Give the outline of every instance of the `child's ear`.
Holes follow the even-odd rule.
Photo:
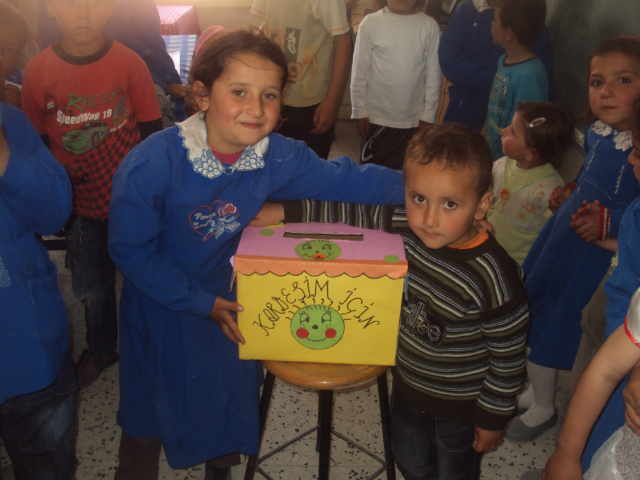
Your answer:
[[[487,211],[490,207],[493,195],[493,191],[487,191],[481,198],[478,205],[474,218],[478,221],[483,220],[486,216]]]
[[[517,38],[514,31],[513,31],[510,27],[506,29],[506,33],[505,38],[508,42],[512,42],[516,40]]]
[[[209,97],[207,94],[207,90],[204,85],[201,81],[194,81],[192,88],[196,102],[200,111],[207,111],[209,107]]]
[[[536,149],[530,148],[529,148],[527,153],[526,156],[526,160],[531,163],[536,162],[538,159],[539,155]]]

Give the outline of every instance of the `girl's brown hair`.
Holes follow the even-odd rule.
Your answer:
[[[190,81],[192,85],[197,81],[201,82],[205,87],[196,93],[190,88],[187,100],[191,109],[195,111],[199,110],[196,100],[196,96],[209,96],[214,83],[225,71],[229,59],[242,54],[255,54],[276,64],[282,70],[281,91],[285,87],[288,80],[288,68],[286,59],[280,47],[263,34],[255,29],[239,30],[226,33],[206,44],[205,48],[198,53],[190,70]]]
[[[588,57],[587,68],[588,73],[587,78],[588,84],[590,79],[591,69],[591,64],[594,57],[599,56],[604,56],[611,53],[620,53],[628,56],[634,58],[640,66],[640,39],[632,36],[618,36],[607,40],[601,41],[596,48],[592,55]],[[595,117],[588,103],[585,111],[580,119],[581,124],[591,122]]]
[[[547,102],[530,101],[517,103],[516,112],[520,114],[520,118],[523,123],[525,134],[525,142],[528,148],[534,149],[540,158],[556,167],[560,166],[562,157],[572,142],[574,131],[574,122],[571,114],[565,109],[558,105]]]

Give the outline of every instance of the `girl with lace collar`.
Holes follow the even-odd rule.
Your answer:
[[[242,310],[229,288],[232,276],[231,257],[235,252],[242,232],[267,200],[313,198],[370,204],[396,204],[405,201],[402,174],[377,166],[358,168],[350,158],[322,161],[305,145],[272,133],[279,119],[282,91],[287,81],[287,62],[280,48],[263,35],[240,30],[217,37],[199,54],[192,68],[193,99],[200,112],[182,123],[150,137],[127,156],[115,175],[110,222],[110,255],[125,276],[121,299],[120,398],[118,421],[123,430],[117,478],[133,475],[132,470],[145,463],[149,477],[157,476],[157,462],[161,445],[172,468],[181,468],[207,461],[207,469],[228,467],[230,453],[255,454],[258,448],[258,399],[263,367],[255,362],[238,360],[237,342],[245,342],[232,314]],[[226,472],[213,472],[223,478]]]
[[[611,263],[612,252],[596,246],[595,241],[617,236],[622,216],[634,199],[640,196],[640,188],[627,159],[631,147],[630,132],[634,117],[634,101],[640,97],[640,40],[632,37],[618,37],[601,43],[589,60],[589,105],[586,118],[591,122],[585,134],[586,160],[577,178],[565,186],[556,188],[549,198],[549,206],[555,213],[544,226],[523,263],[531,312],[531,331],[528,344],[531,350],[528,359],[527,368],[531,382],[529,389],[519,398],[518,406],[528,411],[513,420],[505,436],[516,441],[532,440],[556,423],[557,415],[554,404],[556,375],[556,368],[572,369],[582,333],[580,326],[581,312],[595,291]],[[581,207],[586,207],[586,215],[575,215]]]

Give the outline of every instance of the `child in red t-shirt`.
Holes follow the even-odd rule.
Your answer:
[[[73,213],[66,228],[67,248],[67,262],[71,269],[74,294],[85,306],[88,346],[77,363],[78,383],[80,388],[94,381],[103,370],[117,361],[117,323],[115,293],[115,269],[107,250],[109,209],[112,187],[112,177],[125,155],[143,139],[162,128],[160,109],[149,70],[139,56],[124,46],[105,37],[103,31],[113,9],[113,0],[74,3],[61,0],[49,0],[47,4],[51,17],[55,18],[63,34],[63,39],[47,48],[27,65],[23,81],[22,107],[37,130],[48,143],[53,154],[68,170],[73,184]]]

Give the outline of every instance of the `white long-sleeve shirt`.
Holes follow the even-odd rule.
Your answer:
[[[354,54],[351,84],[352,118],[369,118],[371,123],[396,128],[412,128],[419,125],[419,120],[435,123],[442,79],[438,58],[440,30],[435,20],[420,11],[410,15],[399,15],[392,13],[386,8],[365,17],[359,27]]]

